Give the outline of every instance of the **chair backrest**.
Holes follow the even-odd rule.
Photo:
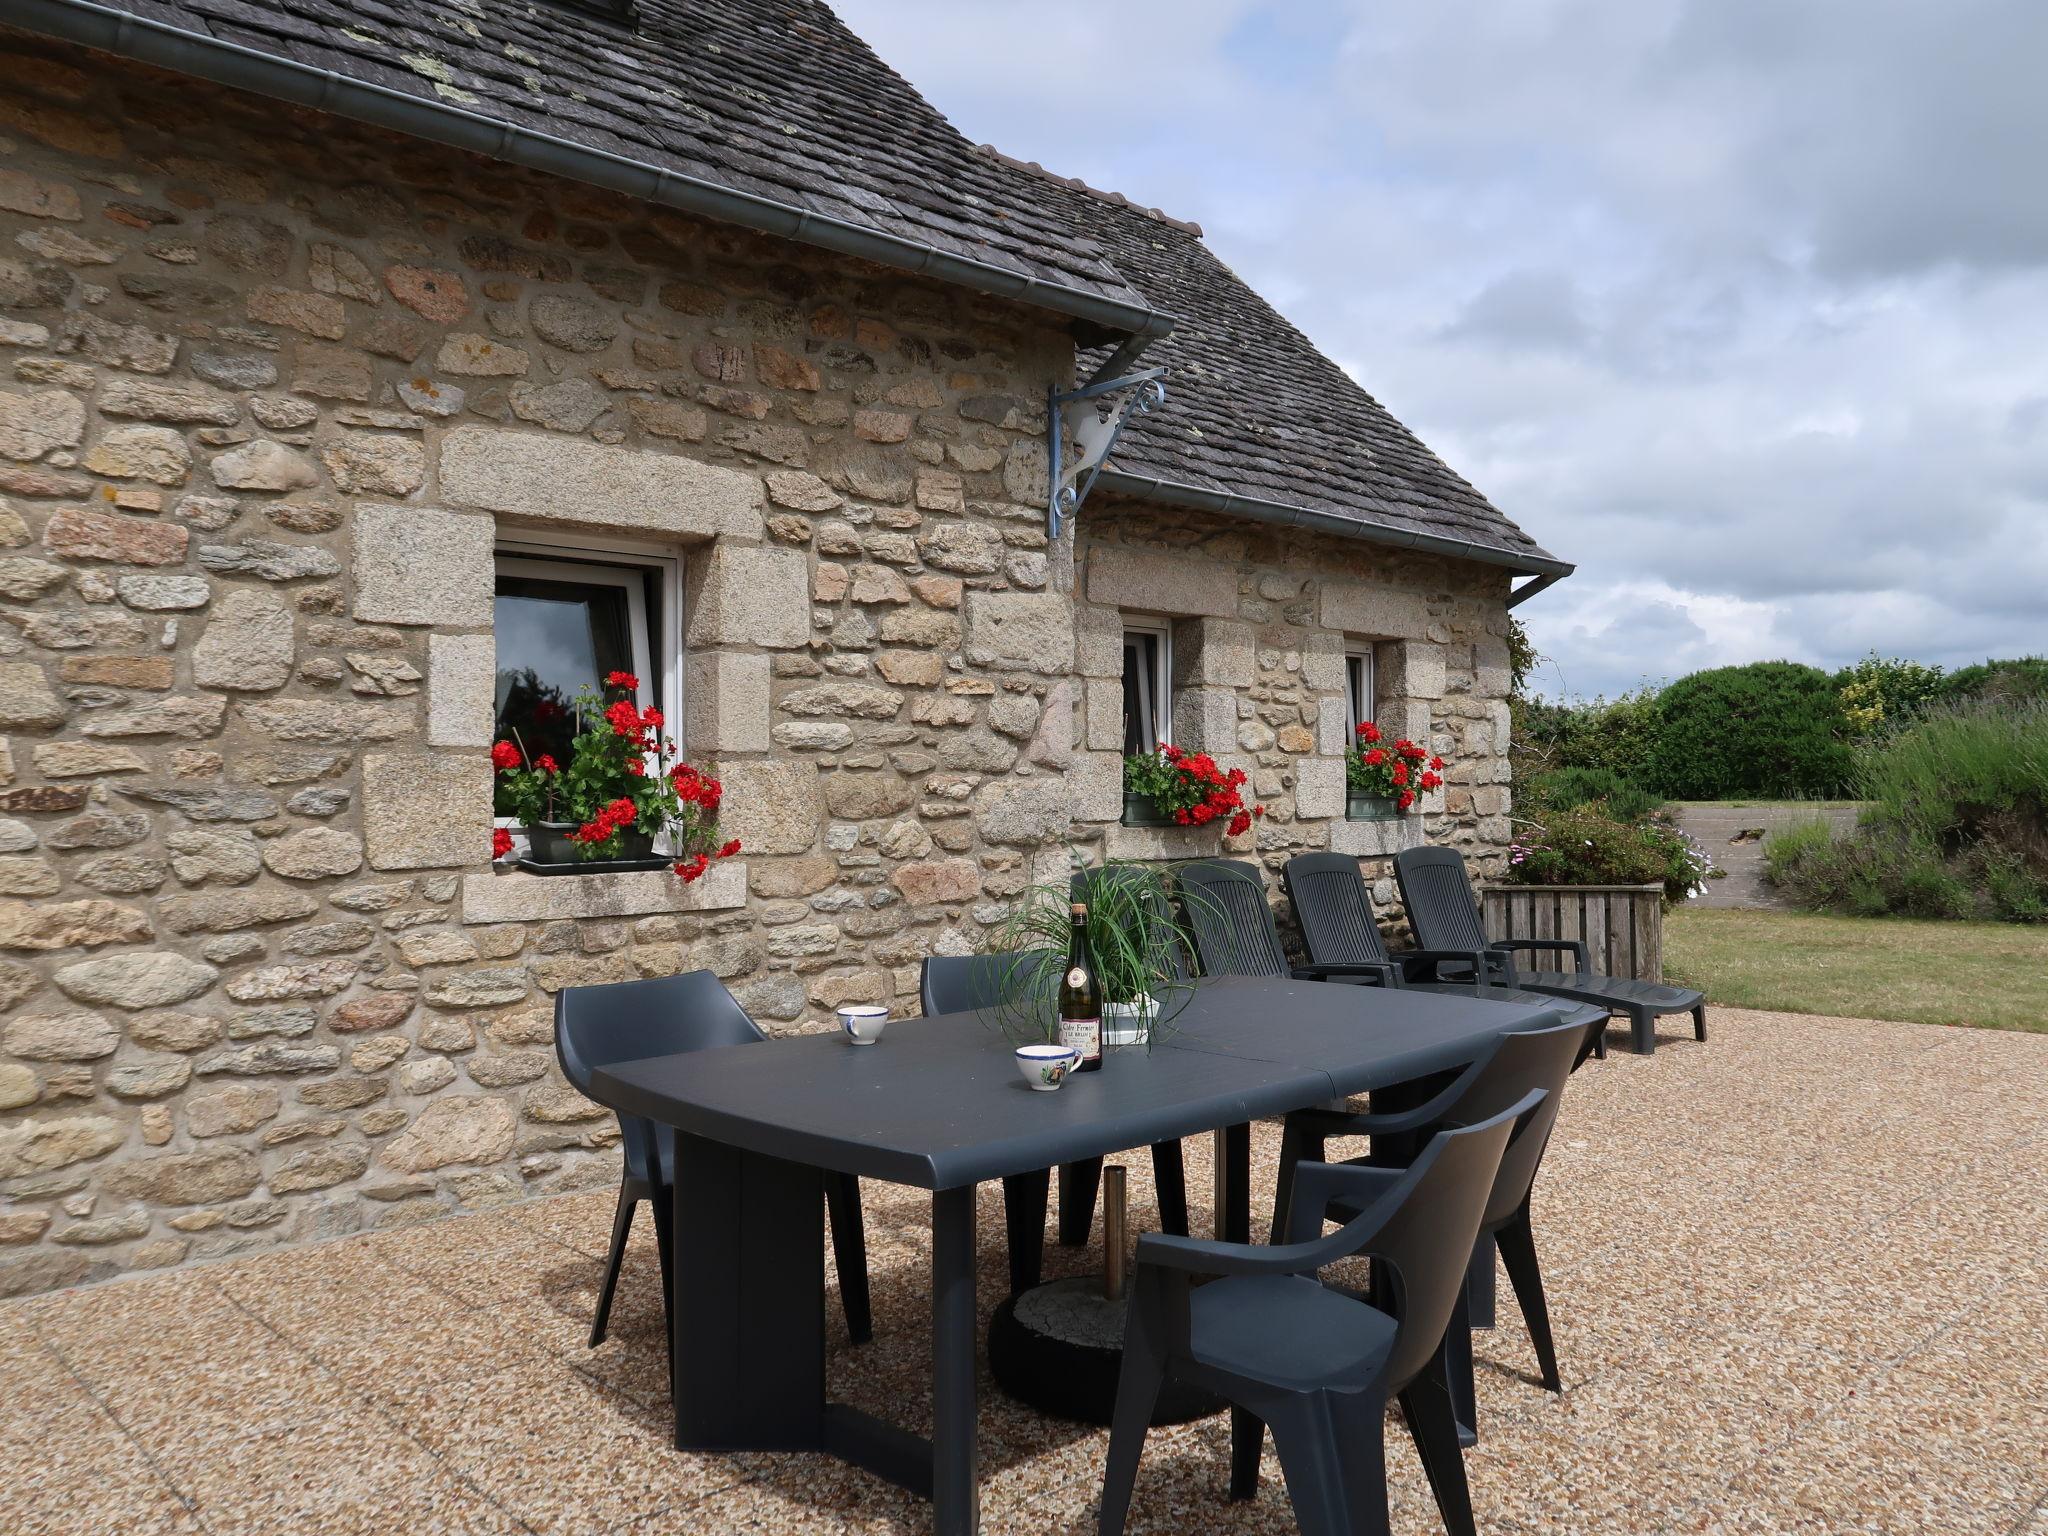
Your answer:
[[[1011,953],[959,956],[927,956],[921,964],[920,1007],[925,1017],[980,1011],[1035,994],[1045,969],[1059,963],[1060,957],[1048,949]]]
[[[1406,849],[1394,857],[1395,874],[1418,947],[1426,949],[1472,951],[1484,950],[1488,943],[1463,858],[1456,850],[1438,847]]]
[[[1089,901],[1094,889],[1103,885],[1137,890],[1160,935],[1154,962],[1159,974],[1172,982],[1186,982],[1194,973],[1193,963],[1176,931],[1171,931],[1171,914],[1165,894],[1150,871],[1112,862],[1096,868],[1077,871],[1070,881],[1070,891],[1075,901]]]
[[[1207,976],[1287,977],[1289,970],[1259,870],[1247,862],[1231,860],[1207,860],[1179,866],[1176,872],[1187,926],[1193,937],[1202,973]]]
[[[1446,1129],[1434,1136],[1400,1182],[1340,1230],[1299,1250],[1309,1267],[1320,1268],[1342,1257],[1369,1256],[1384,1263],[1392,1290],[1388,1303],[1400,1326],[1387,1362],[1389,1390],[1398,1391],[1418,1375],[1444,1336],[1465,1279],[1486,1206],[1515,1124],[1540,1106],[1541,1093],[1534,1090],[1496,1116],[1465,1126]]]
[[[1524,1101],[1532,1091],[1542,1093],[1542,1101],[1516,1124],[1503,1154],[1500,1168],[1481,1223],[1488,1226],[1504,1220],[1527,1199],[1557,1119],[1564,1088],[1585,1039],[1585,1027],[1578,1023],[1565,1023],[1506,1035],[1461,1100],[1446,1117],[1447,1125],[1468,1125],[1490,1119]]]
[[[1311,963],[1345,965],[1386,964],[1389,956],[1373,912],[1369,890],[1355,858],[1344,854],[1316,853],[1289,858],[1283,869],[1283,882]]]
[[[592,1098],[594,1070],[618,1062],[763,1040],[765,1036],[719,979],[708,969],[638,981],[564,988],[555,998],[555,1041],[564,1076],[579,1090]],[[656,1168],[653,1124],[623,1113],[618,1118],[632,1158],[643,1168]]]

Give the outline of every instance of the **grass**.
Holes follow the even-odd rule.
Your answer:
[[[1835,1016],[2048,1032],[2048,925],[1841,917],[1769,910],[1691,908],[1667,912],[1663,931],[1666,977],[1705,990],[1712,1005]]]

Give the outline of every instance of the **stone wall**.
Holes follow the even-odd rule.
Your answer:
[[[712,968],[768,1029],[814,1027],[844,1000],[912,1000],[925,954],[967,951],[1027,883],[1063,876],[1070,842],[1094,856],[1169,858],[1217,851],[1220,837],[1119,828],[1120,612],[1173,620],[1177,738],[1246,766],[1269,816],[1228,850],[1277,862],[1302,847],[1353,851],[1379,876],[1396,841],[1426,835],[1490,857],[1506,846],[1504,576],[1370,546],[1097,499],[1081,514],[1083,567],[1043,535],[1045,389],[1072,378],[1074,343],[1052,317],[0,32],[0,710],[0,1295],[480,1206],[614,1178],[613,1121],[562,1083],[551,1053],[551,996],[562,987]],[[489,864],[493,548],[529,538],[634,541],[680,559],[684,749],[726,782],[726,829],[746,850],[693,887],[660,873],[540,879]],[[1384,722],[1451,760],[1448,787],[1398,830],[1341,820],[1346,637],[1376,642]]]
[[[1222,843],[1231,856],[1260,860],[1273,874],[1272,894],[1283,905],[1276,872],[1293,854],[1327,849],[1357,855],[1391,924],[1402,922],[1390,855],[1424,840],[1465,850],[1478,875],[1497,873],[1509,845],[1507,575],[1498,569],[1313,533],[1104,498],[1084,509],[1080,534],[1077,681],[1083,707],[1073,779],[1077,840],[1092,840],[1109,858],[1172,859],[1215,852],[1215,831],[1125,828],[1115,824],[1121,813],[1122,627],[1125,615],[1168,619],[1174,668],[1173,739],[1245,771],[1266,815],[1251,832]],[[1347,705],[1345,655],[1365,648],[1375,657],[1377,721],[1388,733],[1424,743],[1446,760],[1445,786],[1424,796],[1417,815],[1390,822],[1345,821],[1343,754],[1353,722]]]
[[[611,1179],[613,1122],[561,1082],[552,1060],[550,995],[563,986],[713,968],[771,1029],[818,1021],[839,1001],[913,995],[921,955],[958,948],[1066,830],[1072,571],[1043,538],[1044,391],[1072,375],[1073,343],[1051,317],[0,32],[9,60],[0,94],[0,1293],[19,1292]],[[665,874],[540,879],[489,865],[493,542],[535,533],[648,540],[683,559],[687,752],[720,773],[741,855],[692,888]]]

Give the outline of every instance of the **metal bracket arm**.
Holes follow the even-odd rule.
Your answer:
[[[1165,367],[1156,367],[1105,380],[1098,380],[1068,392],[1048,391],[1050,451],[1049,468],[1048,538],[1058,540],[1064,518],[1075,514],[1086,499],[1108,455],[1129,418],[1157,407],[1166,400]],[[1120,401],[1111,397],[1128,392]]]

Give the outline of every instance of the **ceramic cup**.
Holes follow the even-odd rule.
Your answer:
[[[837,1016],[846,1040],[851,1045],[871,1045],[880,1039],[890,1016],[888,1008],[880,1005],[848,1005],[837,1009]]]
[[[1075,1047],[1053,1044],[1019,1046],[1014,1053],[1019,1071],[1028,1086],[1036,1091],[1056,1091],[1080,1060],[1080,1053]]]

